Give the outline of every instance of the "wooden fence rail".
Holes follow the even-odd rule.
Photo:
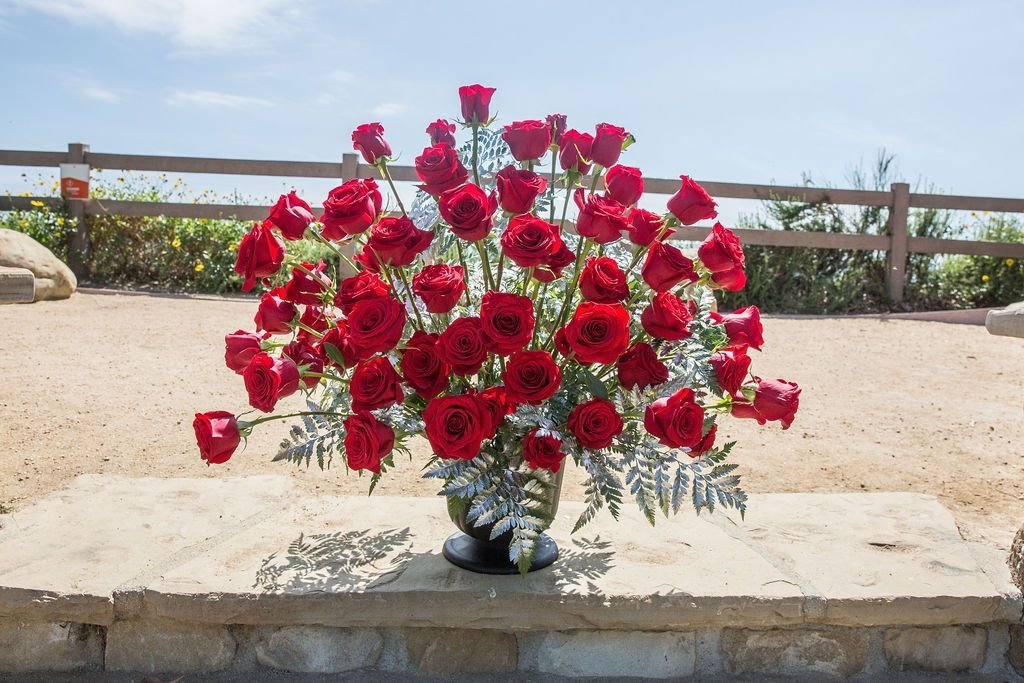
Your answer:
[[[1024,259],[1024,244],[969,240],[957,240],[908,236],[907,228],[910,208],[1024,213],[1024,199],[912,193],[907,183],[893,183],[888,191],[876,191],[699,181],[713,197],[761,200],[776,199],[795,202],[882,207],[889,208],[889,235],[853,234],[741,229],[734,230],[745,243],[764,246],[885,251],[888,259],[887,286],[890,298],[897,304],[903,298],[907,253],[960,254]],[[380,177],[376,167],[361,163],[357,154],[343,154],[341,162],[314,162],[94,153],[83,143],[70,143],[67,152],[0,150],[0,166],[55,167],[63,163],[86,163],[90,168],[173,173],[202,173],[238,175],[350,179]],[[74,270],[81,273],[88,246],[87,215],[164,216],[185,218],[259,220],[265,217],[268,207],[261,205],[207,204],[86,199],[66,202],[74,229],[69,242],[69,259]],[[28,210],[40,204],[59,210],[66,203],[59,198],[0,196],[0,211]],[[680,188],[678,179],[644,178],[646,193],[673,194]],[[419,182],[413,166],[388,166],[395,182]],[[686,240],[702,240],[710,228],[696,226],[677,229],[675,237]]]

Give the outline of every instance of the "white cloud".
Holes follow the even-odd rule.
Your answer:
[[[80,88],[79,92],[86,97],[103,102],[110,103],[116,102],[121,99],[120,95],[109,89],[95,85],[87,85]]]
[[[164,102],[177,106],[194,105],[210,107],[231,108],[248,107],[252,106],[261,107],[273,106],[272,102],[261,98],[207,90],[191,90],[187,91],[176,90]]]
[[[397,115],[407,110],[407,106],[403,104],[390,102],[385,102],[374,107],[371,111],[372,114],[380,116],[392,116]]]

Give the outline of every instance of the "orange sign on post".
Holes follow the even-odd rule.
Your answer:
[[[65,199],[88,199],[89,195],[89,166],[86,164],[60,164],[61,178],[61,196]]]

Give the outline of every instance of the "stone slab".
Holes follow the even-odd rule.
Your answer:
[[[50,495],[23,510],[5,516],[0,535],[0,618],[50,622],[66,621],[106,625],[114,621],[114,592],[130,592],[133,587],[146,585],[175,563],[188,559],[280,508],[291,484],[286,477],[268,476],[214,479],[182,479],[134,478],[104,475],[82,475],[64,490]]]
[[[383,637],[375,629],[341,629],[318,626],[294,626],[281,628],[268,635],[255,645],[257,660],[261,665],[288,672],[323,673],[339,673],[374,666],[380,657],[384,643]]]
[[[985,662],[988,634],[985,628],[964,626],[949,626],[945,627],[889,629],[885,632],[884,651],[890,667],[896,671],[966,672],[979,669]]]
[[[989,311],[985,320],[985,325],[990,334],[1003,336],[1024,337],[1024,302],[1019,302],[1010,305],[1003,309]]]
[[[222,670],[228,667],[234,659],[237,647],[236,641],[226,626],[220,625],[181,623],[148,620],[136,621],[117,621],[107,629],[105,657],[105,669],[109,671],[126,671],[150,674],[165,673],[197,673]]]
[[[765,630],[727,629],[722,632],[721,640],[726,669],[733,674],[747,674],[795,677],[815,677],[848,678],[861,672],[867,664],[869,653],[869,638],[866,630],[858,629],[833,628],[829,629],[773,629]]]
[[[685,678],[694,675],[696,659],[696,641],[694,633],[662,632],[581,631],[530,634],[520,639],[520,668],[525,671],[577,678],[582,677],[634,677],[648,679]]]
[[[27,623],[0,621],[0,672],[13,673],[39,671],[82,671],[102,669],[104,664],[104,635],[100,627],[85,624],[33,622]]]
[[[35,277],[29,269],[0,266],[0,303],[32,303],[35,298]]]

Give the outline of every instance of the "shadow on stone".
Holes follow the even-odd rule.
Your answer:
[[[611,541],[602,541],[599,536],[592,539],[572,537],[572,547],[561,547],[558,559],[550,569],[555,578],[555,585],[561,593],[580,595],[602,595],[602,590],[595,582],[609,572],[613,564],[614,551]]]

